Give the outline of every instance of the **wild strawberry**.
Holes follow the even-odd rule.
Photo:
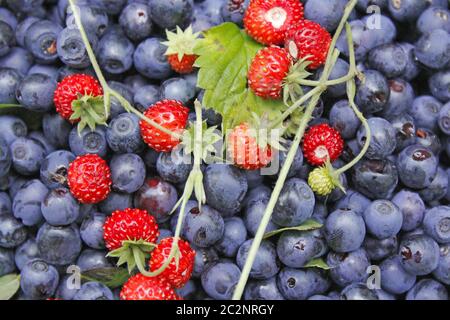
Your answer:
[[[262,146],[257,142],[257,132],[250,127],[248,123],[243,123],[232,130],[228,137],[227,144],[228,151],[232,161],[238,167],[248,170],[255,170],[266,166],[270,163],[272,156],[272,150],[270,146],[266,144]]]
[[[285,37],[285,33],[288,27],[289,26],[298,22],[303,18],[303,4],[298,0],[251,0],[243,19],[245,29],[249,35],[259,42],[266,45],[279,45],[283,44]]]
[[[178,242],[178,250],[175,256],[164,271],[158,276],[162,279],[166,281],[175,288],[181,288],[190,278],[194,267],[195,251],[190,247],[189,243],[180,239]],[[154,250],[151,255],[149,264],[151,272],[152,271],[158,270],[166,261],[170,254],[174,238],[164,238]]]
[[[290,26],[286,32],[285,42],[284,43],[286,48],[294,60],[300,60],[305,59],[311,62],[308,69],[316,69],[325,63],[331,42],[331,36],[326,29],[325,29],[317,23],[306,19],[298,22],[297,24]]]
[[[86,154],[88,155],[79,156],[69,165],[67,178],[69,187],[71,192],[76,199],[82,203],[87,204],[94,204],[106,199],[106,198],[110,192],[112,182],[110,169],[107,164],[106,161],[97,155],[93,154]]]
[[[157,277],[147,277],[142,274],[137,274],[128,279],[128,281],[124,284],[120,293],[120,299],[123,300],[179,300],[181,299],[176,293],[172,287],[168,283],[163,281]]]
[[[159,235],[159,231],[156,219],[145,210],[127,208],[124,210],[116,210],[112,215],[107,218],[103,226],[105,243],[107,248],[111,251],[122,247],[124,241],[137,241],[141,240],[145,242],[155,243]]]
[[[304,136],[303,145],[303,149],[304,155],[310,164],[317,166],[325,164],[328,158],[331,162],[337,159],[342,154],[344,143],[339,132],[327,124],[320,124],[312,127],[309,130]]]
[[[167,46],[166,55],[169,63],[174,71],[183,74],[192,73],[194,64],[198,56],[194,54],[194,48],[199,35],[199,33],[193,33],[192,27],[190,25],[184,32],[181,28],[177,26],[177,33],[166,30],[166,33],[168,41],[162,42],[163,45]]]
[[[341,182],[341,178],[339,172],[333,168],[329,160],[327,160],[323,166],[316,168],[310,172],[308,179],[308,183],[312,190],[317,194],[321,196],[326,196],[330,194],[335,188],[339,188],[345,192],[345,190]]]
[[[248,73],[248,84],[251,89],[256,95],[266,99],[270,98],[274,99],[278,99],[281,97],[283,82],[288,74],[291,64],[291,60],[289,55],[285,49],[274,46],[261,49],[256,55],[252,61]]]
[[[65,77],[62,81],[58,83],[57,87],[54,93],[54,102],[57,112],[64,118],[74,123],[76,122],[80,122],[80,129],[87,125],[92,128],[94,128],[96,124],[103,124],[104,122],[103,90],[98,81],[91,76],[84,74],[74,74]],[[93,117],[93,114],[98,115]]]
[[[181,102],[174,100],[162,100],[153,105],[145,111],[144,115],[165,128],[175,133],[181,134],[186,126],[188,118],[189,109],[184,106]],[[141,134],[144,140],[150,147],[159,152],[169,152],[178,145],[180,141],[167,133],[163,132],[149,124],[144,120],[140,121]]]

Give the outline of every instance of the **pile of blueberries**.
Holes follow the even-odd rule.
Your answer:
[[[337,189],[327,198],[315,196],[305,181],[311,169],[299,150],[266,231],[295,226],[296,217],[308,216],[322,224],[323,228],[311,231],[285,231],[262,241],[244,293],[244,299],[334,300],[339,299],[426,299],[447,300],[450,278],[450,15],[448,0],[360,0],[350,18],[358,65],[365,77],[358,82],[356,102],[367,117],[372,131],[372,140],[367,155],[342,179],[347,193]],[[127,113],[113,97],[108,125],[77,132],[77,128],[56,114],[52,100],[57,83],[67,75],[77,73],[94,74],[67,0],[4,0],[0,4],[0,104],[21,104],[20,112],[0,112],[0,276],[21,272],[23,281],[15,299],[117,299],[120,288],[112,289],[99,282],[91,282],[79,288],[67,285],[73,273],[67,273],[68,266],[76,266],[82,272],[115,266],[115,261],[106,257],[102,226],[106,217],[114,211],[131,207],[142,208],[156,216],[161,230],[160,238],[173,236],[177,215],[169,214],[181,194],[192,165],[181,163],[170,154],[158,153],[146,147],[140,135],[138,117]],[[179,76],[172,71],[164,55],[165,30],[192,25],[195,32],[229,21],[240,24],[249,0],[77,0],[83,23],[109,85],[142,111],[161,99],[176,99],[191,107],[195,98],[201,100],[203,92],[196,87],[196,73]],[[189,200],[183,235],[197,251],[192,279],[177,292],[185,299],[230,299],[277,177],[239,169],[229,164],[204,165],[204,180],[207,202],[200,213],[194,200]],[[112,171],[113,192],[99,205],[81,205],[74,199],[64,183],[68,165],[75,157],[91,152],[107,159]],[[313,123],[328,123],[337,129],[345,140],[345,152],[333,165],[340,168],[358,153],[366,138],[360,123],[345,99],[345,87],[340,85],[329,88],[316,111]],[[341,18],[347,0],[303,0],[306,18],[318,22],[333,34]],[[342,54],[330,77],[339,78],[348,71],[346,39],[343,35],[336,45]],[[331,269],[304,268],[308,261],[322,258]],[[210,110],[204,110],[209,125],[220,125],[221,117]],[[281,151],[281,165],[287,155]]]

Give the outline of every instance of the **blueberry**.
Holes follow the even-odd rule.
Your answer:
[[[96,52],[99,60],[99,63],[102,69],[111,74],[120,74],[125,72],[131,68],[133,64],[134,45],[125,35],[121,29],[112,29],[105,32],[105,33],[99,41]]]
[[[438,265],[440,253],[438,244],[430,237],[425,235],[413,235],[405,238],[401,243],[399,249],[399,253],[402,265],[407,272],[414,275],[425,275],[430,273],[436,269]]]
[[[406,296],[406,300],[448,300],[448,292],[445,286],[439,282],[432,279],[422,279],[408,292]]]
[[[30,181],[30,180],[26,178],[21,176],[17,176],[13,173],[11,173],[5,178],[8,180],[9,192],[11,199],[14,199],[18,192],[26,183]],[[3,210],[3,204],[2,205],[2,212]],[[3,198],[2,201],[3,202]]]
[[[397,162],[399,177],[405,186],[415,189],[422,189],[430,185],[436,175],[437,169],[438,161],[432,152],[427,148],[417,145],[411,145],[403,150],[399,155]]]
[[[85,5],[78,1],[77,5],[82,13],[80,16],[83,26],[88,33],[88,34],[92,35],[92,33],[99,37],[104,33],[107,28],[109,24],[109,20],[108,16],[104,10],[97,8],[93,6]],[[76,29],[75,20],[70,6],[67,11],[67,15],[65,20],[67,27]]]
[[[182,183],[186,181],[192,168],[192,160],[190,156],[183,155],[179,152],[174,152],[170,153],[160,153],[156,164],[156,168],[159,175],[166,181],[177,184]]]
[[[159,229],[160,234],[156,242],[156,243],[160,243],[162,239],[173,237],[173,232],[171,230],[165,229]]]
[[[43,133],[47,140],[53,145],[58,148],[68,148],[68,139],[70,132],[72,128],[71,128],[70,124],[57,114],[45,114],[42,121]]]
[[[176,289],[177,294],[183,298],[184,299],[188,300],[193,299],[197,291],[196,282],[192,281],[194,280],[189,280],[184,286],[178,289]]]
[[[330,119],[330,123],[335,129],[339,131],[343,139],[349,139],[355,137],[357,131],[361,124],[360,120],[357,117],[349,105],[347,100],[340,100],[333,105],[330,111],[329,117]]]
[[[401,263],[399,255],[394,255],[381,262],[380,266],[381,274],[381,285],[384,290],[393,294],[402,294],[406,292],[413,287],[416,282],[416,276],[406,272]]]
[[[25,265],[30,261],[35,259],[40,258],[40,256],[36,241],[34,238],[30,238],[16,248],[14,260],[16,265],[19,270],[22,270]]]
[[[28,29],[25,36],[25,46],[31,53],[39,63],[49,64],[54,62],[58,59],[57,50],[57,38],[62,29],[60,26],[53,22],[48,20],[41,20],[32,24]]]
[[[249,189],[244,199],[243,203],[243,207],[247,207],[249,206],[254,202],[261,200],[269,200],[272,192],[270,188],[264,185],[260,184],[256,186],[254,186],[251,188],[249,187]],[[251,180],[248,175],[249,171],[245,171],[248,181],[249,185],[252,184]],[[259,174],[257,175],[261,177]]]
[[[134,65],[137,71],[144,76],[148,78],[153,79],[160,80],[168,78],[172,72],[171,68],[164,54],[167,48],[160,42],[165,40],[158,38],[148,38],[137,46],[133,56],[134,61]]]
[[[211,265],[215,263],[219,260],[219,257],[215,249],[211,247],[209,248],[198,248],[194,246],[195,247],[193,247],[196,253],[194,263],[193,273],[193,277],[197,278],[201,277],[206,269],[207,268]]]
[[[76,264],[80,269],[83,272],[96,269],[105,268],[109,268],[113,267],[111,263],[107,259],[105,251],[89,249],[84,249],[81,253],[78,258]]]
[[[29,110],[42,112],[49,111],[53,106],[53,94],[56,88],[57,84],[55,80],[48,76],[43,74],[33,74],[29,75],[22,80],[17,88],[16,93],[16,97],[19,103]]]
[[[388,81],[390,89],[390,96],[388,101],[381,115],[389,119],[395,116],[399,116],[407,110],[408,110],[413,102],[415,96],[414,91],[411,84],[400,78],[396,78]]]
[[[2,129],[0,133],[0,137],[5,141],[8,146],[12,144],[16,139],[26,136],[28,131],[26,124],[23,120],[15,116],[5,115],[0,116],[0,126]]]
[[[29,14],[30,14],[37,10],[42,5],[44,1],[42,0],[8,0],[6,1],[8,5],[13,11],[18,12]]]
[[[22,77],[16,70],[9,68],[5,68],[1,67],[0,70],[0,103],[5,104],[12,104],[16,103],[16,89],[21,81]]]
[[[16,17],[13,12],[5,8],[0,8],[0,21],[3,21],[9,25],[12,29],[16,29],[18,22]]]
[[[426,33],[416,42],[415,47],[415,54],[418,60],[423,64],[430,68],[439,69],[445,67],[450,61],[450,35],[447,31],[440,29],[435,29],[431,31]]]
[[[193,0],[174,0],[169,3],[161,0],[149,0],[149,4],[151,11],[151,18],[159,27],[167,29],[173,29],[177,26],[184,28],[188,26],[192,17],[193,11]]]
[[[239,25],[242,25],[244,15],[250,1],[251,0],[227,0],[223,6],[222,7],[222,16],[224,21],[229,21]],[[195,15],[194,18],[195,20]]]
[[[13,200],[13,212],[15,217],[22,220],[22,223],[28,226],[32,226],[40,224],[43,220],[41,208],[41,204],[46,196],[48,192],[47,187],[37,179],[33,179],[28,182],[22,186],[22,188],[18,191]]]
[[[148,109],[148,108],[154,104],[159,101],[159,87],[155,85],[146,85],[141,87],[136,90],[133,99],[136,108],[143,112]]]
[[[394,0],[388,0],[388,8],[390,13],[394,19],[401,22],[408,21],[414,21],[420,14],[420,13],[424,11],[426,7],[426,2],[419,0],[404,0],[400,1]]]
[[[366,250],[368,257],[372,260],[378,261],[386,258],[396,253],[398,249],[398,242],[397,237],[394,236],[389,238],[383,239],[379,239],[373,238],[367,235],[364,241],[364,249]]]
[[[365,31],[364,36],[368,38],[368,42],[373,46],[368,48],[370,50],[377,46],[387,44],[392,42],[397,36],[397,28],[393,21],[387,15],[379,14],[372,14],[362,17],[361,19],[365,27]]]
[[[244,300],[284,300],[284,298],[281,294],[277,286],[276,276],[269,279],[259,280],[251,280],[247,283],[244,294]]]
[[[2,214],[0,217],[0,246],[4,248],[14,248],[22,244],[26,240],[27,236],[27,231],[24,225],[18,220],[9,214]]]
[[[204,175],[204,186],[206,195],[207,203],[214,208],[220,211],[223,215],[228,217],[233,215],[240,211],[246,192],[247,194],[248,185],[246,177],[240,170],[233,166],[221,164],[211,164],[206,169]]]
[[[450,243],[450,207],[446,206],[438,206],[430,209],[426,211],[425,217],[423,222],[423,226],[426,233],[436,241],[439,243]]]
[[[254,236],[256,233],[261,221],[263,215],[267,206],[268,198],[261,198],[250,202],[245,209],[243,218],[244,222],[249,234]],[[278,226],[271,220],[270,220],[265,231],[268,232],[278,229]],[[257,188],[253,190],[258,190]]]
[[[21,76],[25,76],[30,68],[33,64],[33,57],[30,52],[20,47],[13,47],[7,55],[0,57],[0,67],[6,68],[5,67],[13,69],[17,71]]]
[[[224,219],[224,232],[223,236],[220,240],[216,242],[214,247],[222,256],[226,257],[231,258],[235,257],[237,252],[239,248],[245,241],[247,237],[247,230],[245,226],[244,222],[241,218],[237,217],[233,217]]]
[[[353,283],[346,287],[342,290],[340,296],[340,300],[379,300],[377,293],[373,290],[369,289],[366,284],[362,283]]]
[[[437,121],[439,127],[444,134],[449,135],[450,135],[450,103],[446,103],[440,110],[439,115]]]
[[[241,274],[241,272],[238,267],[238,266],[231,262],[227,261],[219,261],[211,264],[202,272],[201,279],[202,286],[206,293],[211,297],[215,299],[222,300],[229,300],[232,296]]]
[[[145,165],[143,161],[138,155],[131,153],[125,153],[127,154],[116,155],[112,158],[110,164],[113,187],[116,191],[128,193],[132,193],[136,191],[143,185],[145,178],[146,174],[146,170]]]
[[[346,0],[311,0],[306,3],[304,10],[305,10],[305,18],[314,21],[318,23],[325,28],[330,32],[334,31],[337,27],[343,15],[346,4]]]
[[[133,93],[136,93],[138,89],[139,89],[149,84],[148,80],[144,77],[139,74],[134,74],[126,77],[125,78],[123,82],[123,83],[131,89]]]
[[[405,113],[397,116],[390,117],[390,122],[393,127],[395,131],[396,143],[396,151],[402,150],[406,147],[415,143],[416,137],[416,127],[413,119],[410,115]]]
[[[359,214],[363,214],[363,213],[365,209],[371,202],[369,199],[360,193],[354,190],[349,189],[346,194],[344,198],[340,199],[335,205],[335,209],[349,209]]]
[[[300,172],[301,168],[303,165],[303,154],[301,148],[298,148],[294,156],[293,162],[292,163],[289,169],[287,177],[290,178],[294,177]],[[280,150],[278,155],[279,161],[279,163],[278,168],[279,166],[278,174],[280,173],[281,169],[284,165],[286,160],[288,151],[292,145],[292,141],[288,140],[285,144],[285,150]],[[260,176],[258,171],[253,171],[259,175],[257,176]],[[250,183],[249,186],[250,188]]]
[[[365,77],[364,80],[358,82],[356,96],[356,103],[361,109],[364,113],[372,113],[382,111],[388,102],[389,101],[390,93],[389,84],[386,78],[379,72],[375,70],[368,70],[364,72]]]
[[[36,240],[42,259],[54,265],[66,265],[75,262],[81,250],[81,245],[82,245],[79,231],[76,225],[72,225],[61,227],[52,226],[45,222],[39,229]]]
[[[297,178],[291,178],[285,182],[285,184],[281,192],[273,212],[272,219],[275,223],[281,226],[297,226],[301,224],[309,218],[310,218],[313,212],[315,201],[314,195],[311,189],[305,181]]]
[[[113,15],[118,15],[126,4],[127,0],[90,0],[90,4],[95,8],[97,8],[108,14]]]
[[[373,199],[377,199],[390,198],[398,183],[398,174],[397,167],[389,160],[369,160],[363,159],[354,167],[352,177],[353,182],[355,189],[367,197]]]
[[[105,249],[105,244],[103,236],[103,225],[106,219],[105,215],[101,213],[94,213],[84,218],[82,223],[80,227],[80,235],[83,242],[91,248],[96,249]]]
[[[111,192],[106,199],[99,203],[99,210],[103,213],[109,215],[113,212],[117,210],[124,210],[124,209],[132,207],[133,201],[133,196],[130,194],[115,192]]]
[[[84,128],[79,134],[77,127],[74,127],[70,133],[69,138],[70,151],[77,156],[88,154],[96,154],[101,157],[105,157],[107,153],[108,149],[106,138],[106,129],[102,126],[97,126],[93,132],[90,128]]]
[[[86,68],[90,66],[90,62],[88,54],[80,33],[77,28],[68,28],[63,29],[61,33],[59,33],[57,41],[57,52],[59,57],[64,64],[70,67],[79,69]],[[91,45],[94,50],[96,49],[98,43],[98,39],[95,35],[89,34],[88,38]]]
[[[12,206],[11,199],[8,194],[4,192],[0,192],[0,215],[9,214],[13,213],[12,212]]]
[[[106,139],[110,148],[117,153],[138,152],[143,149],[144,145],[140,135],[139,119],[136,115],[128,113],[122,113],[114,118],[110,123],[106,130]]]
[[[450,13],[447,8],[439,7],[430,7],[423,11],[417,20],[417,29],[422,33],[427,33],[432,31],[436,29],[441,29],[450,32]]]
[[[9,173],[11,167],[12,161],[12,159],[9,147],[4,140],[0,138],[0,177],[3,177]]]
[[[440,248],[440,256],[438,266],[433,272],[433,276],[439,281],[449,286],[450,282],[450,245],[446,244],[447,245],[442,245]]]
[[[402,42],[400,44],[405,52],[406,52],[408,61],[407,62],[406,67],[402,75],[402,78],[408,81],[410,81],[416,78],[420,72],[420,66],[415,56],[414,52],[415,46],[407,42]]]
[[[355,20],[349,22],[352,32],[352,36],[356,60],[359,61],[363,60],[370,49],[374,48],[377,45],[375,37],[370,37],[368,33],[372,30],[367,30],[366,25],[367,24],[360,20]],[[345,29],[337,40],[336,46],[345,56],[349,57],[349,52],[347,42],[346,34]]]
[[[394,43],[390,44],[384,44],[374,48],[369,52],[368,57],[368,63],[370,68],[378,71],[384,74],[388,78],[392,78],[400,76],[404,73],[408,59],[407,54],[401,45]]]
[[[120,24],[128,38],[134,41],[139,41],[145,39],[149,37],[152,31],[152,25],[150,8],[147,4],[134,2],[135,3],[129,3],[122,11],[119,20]]]
[[[409,110],[409,114],[414,118],[416,126],[419,127],[428,128],[432,130],[436,130],[438,122],[439,115],[442,105],[438,100],[431,96],[418,96],[413,102]]]
[[[387,4],[388,0],[358,0],[357,5],[356,3],[356,8],[362,12],[366,12],[368,7],[372,5],[375,5],[381,8],[381,9],[385,9],[387,6]]]
[[[370,159],[380,160],[384,159],[388,156],[393,153],[396,147],[396,139],[395,130],[393,126],[386,120],[382,118],[376,117],[368,119],[368,124],[371,130],[371,139],[369,147],[365,156]],[[361,147],[364,145],[367,138],[367,134],[364,126],[361,126],[358,131],[357,136],[358,142]]]
[[[388,200],[375,200],[365,210],[363,215],[368,231],[378,239],[384,239],[392,237],[396,235],[400,230],[402,226],[403,221],[403,217],[401,211],[395,204]]]
[[[392,198],[392,202],[396,204],[399,208],[403,215],[402,231],[409,231],[413,230],[422,224],[423,219],[425,211],[425,205],[422,199],[418,193],[413,192],[405,190],[401,190]]]
[[[325,277],[321,271],[314,269],[296,269],[285,267],[279,273],[277,277],[277,285],[283,297],[288,300],[304,300],[313,295],[323,293],[329,288],[329,281]]]
[[[332,280],[339,286],[344,287],[352,283],[365,281],[368,275],[365,270],[370,266],[370,262],[367,254],[364,249],[359,249],[349,253],[340,253],[330,252],[327,257],[327,264],[331,267],[330,274]]]
[[[55,151],[55,146],[53,146],[43,134],[41,131],[32,131],[28,136],[28,138],[33,140],[41,144],[41,145],[44,149],[45,153],[45,156]]]
[[[326,205],[319,202],[317,202],[314,209],[313,214],[311,218],[316,221],[322,224],[323,224],[326,219],[326,218],[328,215],[328,209]]]
[[[176,100],[180,101],[184,104],[186,104],[195,97],[195,88],[189,85],[189,84],[185,79],[181,78],[173,78],[163,81],[159,89],[159,94],[160,100],[167,99],[172,100]]]
[[[0,247],[0,276],[1,276],[12,273],[15,271],[14,252],[14,251],[9,249],[5,249]]]
[[[426,188],[419,191],[419,193],[423,200],[430,204],[436,201],[438,201],[445,197],[448,189],[448,183],[449,183],[448,179],[447,174],[443,168],[438,167],[437,172],[433,180],[430,185]]]
[[[9,53],[11,49],[15,44],[15,38],[14,31],[10,25],[9,25],[5,22],[1,20],[0,21],[0,56],[3,56]]]
[[[41,210],[46,222],[53,226],[61,226],[68,225],[76,221],[79,216],[79,212],[80,210],[78,202],[74,199],[69,190],[65,188],[57,188],[50,191],[41,204]]]
[[[147,179],[144,184],[136,193],[134,199],[134,203],[137,208],[147,210],[150,214],[154,215],[159,223],[160,223],[170,220],[170,213],[178,199],[177,191],[172,185],[156,177]]]
[[[72,275],[68,275],[61,278],[57,289],[55,293],[55,298],[56,298],[64,300],[72,300],[75,295],[79,290],[79,288],[76,284],[76,281]]]
[[[223,237],[224,231],[224,222],[222,217],[218,211],[204,204],[201,208],[197,207],[193,207],[188,210],[185,217],[183,228],[183,236],[191,243],[192,243],[198,247],[210,247]]]
[[[433,96],[437,99],[443,102],[447,102],[450,98],[450,70],[440,71],[435,73],[429,77],[428,82],[430,90]],[[0,64],[1,66],[1,59]]]
[[[111,290],[103,284],[96,282],[85,282],[81,287],[79,291],[74,295],[73,300],[113,300],[113,294]]]
[[[23,175],[33,175],[39,172],[40,166],[44,159],[45,155],[45,151],[42,145],[34,140],[26,138],[17,138],[10,146],[12,158],[12,163],[15,170],[19,173]]]
[[[194,32],[202,32],[206,31],[214,26],[214,24],[209,17],[198,10],[197,9],[192,18],[191,23],[193,31]]]
[[[132,89],[128,86],[120,82],[114,81],[109,81],[108,84],[110,88],[114,90],[118,93],[122,95],[130,104],[133,102],[133,94]],[[113,97],[111,97],[111,103],[110,118],[114,118],[118,115],[126,112],[122,105],[117,98]]]
[[[349,209],[338,209],[329,215],[326,221],[324,229],[326,240],[331,249],[339,253],[351,252],[359,248],[363,242],[366,232],[364,221],[360,215]]]
[[[21,272],[20,285],[21,288],[27,297],[37,300],[43,300],[52,297],[58,285],[59,279],[59,275],[56,269],[42,260],[37,259],[29,262],[25,265]]]
[[[66,186],[68,168],[70,163],[75,160],[75,156],[71,152],[63,150],[59,150],[49,154],[43,161],[41,165],[40,172],[40,178],[43,183],[49,188],[53,189],[54,188]]]
[[[256,257],[250,272],[250,277],[254,279],[268,279],[276,275],[279,271],[280,265],[279,261],[277,257],[277,252],[274,244],[267,240],[263,240],[260,245],[257,252]],[[238,265],[242,270],[247,259],[250,248],[253,242],[253,238],[244,242],[240,247],[237,253],[236,260]]]
[[[39,19],[39,18],[31,16],[27,17],[18,24],[16,29],[15,30],[16,43],[22,47],[26,46],[25,45],[25,37],[30,26],[34,23],[40,20]]]

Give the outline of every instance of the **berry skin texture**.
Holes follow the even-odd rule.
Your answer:
[[[167,283],[156,277],[147,277],[141,274],[137,274],[129,279],[124,285],[120,293],[120,299],[123,300],[180,300],[172,287]]]
[[[111,186],[112,182],[110,169],[107,164],[106,161],[97,155],[93,154],[87,154],[76,158],[69,166],[68,175],[68,184],[71,192],[77,200],[84,204],[94,204],[106,199],[111,190]]]
[[[265,167],[270,163],[272,156],[272,149],[268,144],[264,147],[259,146],[256,137],[252,134],[251,129],[247,123],[244,123],[236,127],[235,127],[228,137],[228,146],[231,158],[234,164],[238,167],[247,170],[256,170]],[[256,130],[252,133],[256,134]]]
[[[154,217],[148,214],[147,210],[133,209],[128,208],[122,211],[118,210],[112,213],[106,220],[103,227],[104,231],[104,239],[107,248],[111,251],[122,247],[123,241],[132,240],[136,241],[141,240],[152,243],[155,243],[159,235],[159,231],[158,226]]]
[[[324,167],[320,167],[313,170],[309,175],[308,180],[308,184],[314,192],[318,195],[322,196],[326,196],[330,194],[334,190],[336,186],[331,176],[330,176],[328,168]]]
[[[307,67],[310,69],[316,69],[325,63],[331,42],[331,36],[326,29],[314,22],[305,19],[296,24],[291,26],[286,32],[286,36],[284,44],[286,48],[294,60],[300,60],[305,58],[312,63]]]
[[[260,50],[253,59],[248,72],[248,85],[255,94],[265,99],[278,99],[281,97],[283,82],[289,71],[291,64],[291,60],[289,54],[285,49],[274,46],[271,46]]]
[[[144,115],[162,126],[175,133],[181,134],[185,127],[187,122],[189,109],[185,107],[182,103],[176,100],[161,100],[145,111]],[[140,123],[141,132],[143,139],[150,147],[159,152],[169,152],[178,145],[180,141],[166,133],[160,131],[143,120],[141,120]]]
[[[54,102],[57,112],[65,119],[69,120],[73,113],[72,102],[79,99],[79,95],[85,96],[87,95],[95,97],[103,95],[103,90],[98,81],[91,76],[84,74],[74,74],[66,77],[60,82],[58,84],[54,93]]]
[[[173,259],[164,271],[159,276],[160,278],[166,280],[173,288],[180,288],[188,282],[191,276],[194,266],[195,256],[195,252],[191,247],[188,242],[180,239],[178,242],[178,247],[179,251],[178,256],[179,258],[178,267],[175,259]],[[151,272],[152,271],[158,270],[165,262],[169,256],[174,238],[164,238],[152,252],[149,264]]]
[[[301,2],[297,0],[251,0],[247,9],[243,20],[246,31],[251,36],[257,41],[268,46],[274,44],[278,45],[282,44],[285,38],[285,33],[288,27],[289,26],[298,22],[303,18],[303,6]]]
[[[344,142],[338,131],[326,124],[319,124],[311,127],[304,137],[303,146],[303,154],[310,164],[317,166],[324,165],[328,156],[331,162],[337,159],[341,154],[343,150]]]

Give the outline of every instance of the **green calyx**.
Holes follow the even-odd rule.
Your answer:
[[[311,62],[307,60],[308,56],[299,61],[292,65],[287,76],[285,78],[283,82],[283,100],[284,104],[289,106],[290,102],[294,102],[304,95],[303,90],[301,86],[302,80],[306,79],[312,74],[306,70],[311,63]]]
[[[216,126],[210,127],[208,128],[206,121],[202,121],[202,126],[201,153],[201,159],[205,161],[209,161],[212,154],[216,153],[217,151],[215,146],[222,138],[218,131]],[[190,123],[186,130],[183,132],[181,145],[182,145],[184,153],[188,155],[193,153],[195,148],[195,128],[196,124],[194,122],[190,122]]]
[[[73,100],[72,105],[73,113],[69,119],[74,121],[79,120],[78,127],[78,133],[80,133],[87,125],[91,130],[95,130],[96,125],[106,125],[106,120],[103,96],[92,96],[86,95],[82,96],[80,95],[77,100]]]
[[[117,266],[120,266],[126,264],[130,275],[137,266],[144,266],[146,259],[148,259],[152,250],[156,247],[156,244],[144,241],[145,240],[128,240],[122,242],[122,247],[115,250],[111,251],[107,254],[107,257],[113,257],[118,258]]]
[[[171,55],[176,54],[180,62],[184,55],[193,55],[195,46],[199,37],[200,33],[194,33],[191,25],[184,32],[178,25],[176,28],[176,32],[172,32],[168,30],[166,30],[167,41],[161,42],[163,45],[167,46],[167,51],[166,49],[165,55]]]
[[[326,196],[330,194],[336,187],[340,188],[344,192],[346,191],[340,181],[340,175],[332,166],[328,159],[326,164],[313,170],[309,175],[308,179],[308,183],[312,190],[317,194],[321,196]]]

